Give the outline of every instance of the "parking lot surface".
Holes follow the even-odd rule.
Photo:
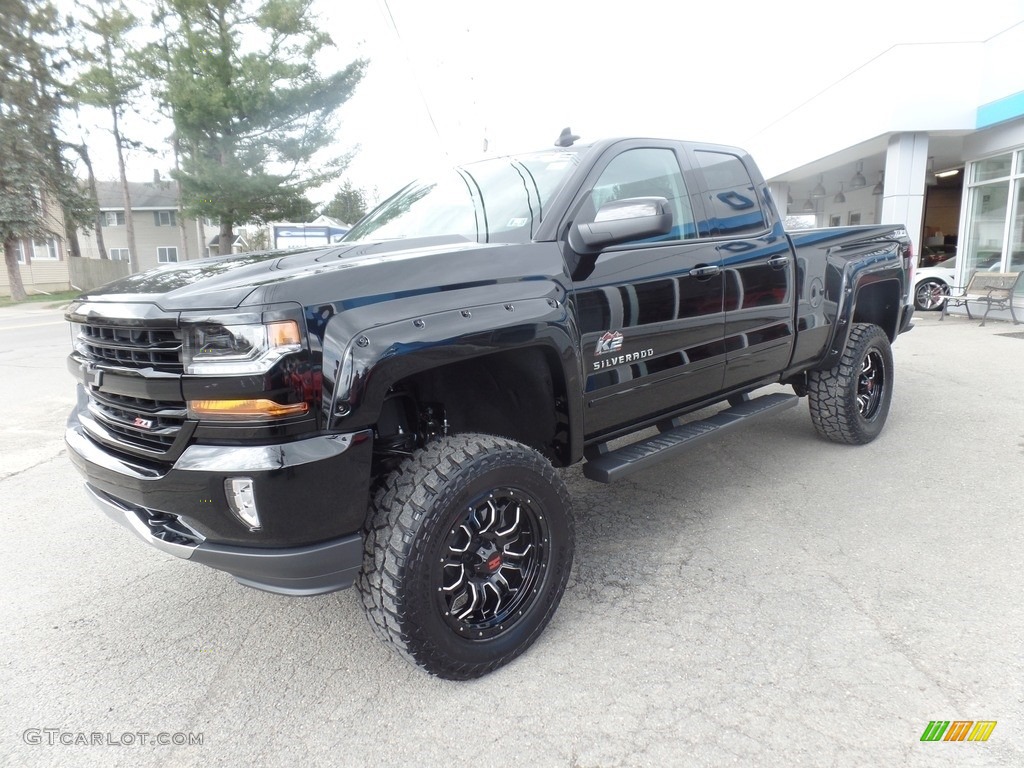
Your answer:
[[[62,445],[62,426],[74,396],[74,379],[63,369],[70,338],[57,309],[0,312],[0,391],[8,410],[0,424],[3,594],[0,612],[0,764],[12,766],[370,765],[693,766],[1024,766],[1024,327],[924,313],[895,346],[896,388],[889,423],[878,441],[857,449],[818,440],[803,406],[609,487],[585,481],[578,466],[565,472],[575,504],[577,552],[569,588],[555,619],[535,646],[516,662],[477,682],[455,683],[433,679],[406,664],[375,639],[352,591],[311,598],[284,598],[242,587],[223,574],[172,558],[142,545],[90,505]],[[929,721],[996,721],[986,742],[921,742]]]

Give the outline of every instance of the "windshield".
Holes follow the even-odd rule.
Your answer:
[[[547,204],[568,178],[578,163],[577,150],[565,149],[518,156],[502,157],[454,168],[437,179],[412,183],[387,200],[363,219],[346,235],[345,240],[385,240],[434,236],[459,236],[480,242],[525,242],[532,239],[543,217]]]

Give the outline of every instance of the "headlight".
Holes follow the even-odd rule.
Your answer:
[[[72,322],[70,324],[71,337],[73,350],[80,355],[85,356],[89,355],[89,350],[86,344],[83,334],[83,324]]]
[[[199,323],[185,327],[183,343],[183,360],[185,372],[189,374],[227,375],[266,373],[283,355],[303,350],[302,339],[297,321],[286,320],[261,324],[224,325],[211,323]]]

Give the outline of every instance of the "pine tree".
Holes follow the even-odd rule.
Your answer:
[[[235,224],[304,219],[313,211],[305,191],[336,179],[343,171],[348,158],[341,154],[310,168],[313,157],[334,142],[333,114],[353,94],[367,63],[357,59],[337,73],[322,77],[315,61],[319,53],[333,44],[310,11],[311,0],[165,0],[162,19],[168,30],[165,53],[169,66],[159,95],[173,117],[181,154],[181,169],[177,172],[189,214],[220,219],[220,253],[230,253]]]
[[[331,217],[349,225],[353,225],[367,213],[367,195],[364,190],[353,186],[350,181],[346,181],[332,199],[323,207],[321,214]]]
[[[55,234],[44,219],[43,196],[52,196],[64,211],[66,226],[73,228],[83,225],[93,213],[91,206],[79,187],[63,154],[66,145],[59,139],[56,128],[61,109],[68,106],[67,88],[58,78],[66,65],[62,52],[66,30],[59,22],[55,8],[49,0],[1,0],[0,5],[0,115],[0,233],[13,298],[20,301],[26,297],[16,256],[19,240],[36,237],[45,238]]]
[[[112,137],[116,146],[131,272],[137,271],[139,264],[130,191],[126,172],[125,149],[133,145],[123,134],[122,125],[125,112],[133,103],[142,86],[138,58],[139,54],[128,42],[129,34],[138,26],[138,19],[129,11],[121,0],[96,0],[96,6],[87,7],[87,18],[80,23],[86,34],[79,56],[88,66],[79,76],[75,84],[76,95],[82,103],[107,110],[110,116]]]

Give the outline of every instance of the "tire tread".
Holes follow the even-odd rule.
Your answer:
[[[467,679],[481,676],[507,663],[524,651],[542,632],[557,607],[569,570],[567,563],[556,596],[530,635],[510,651],[483,664],[459,662],[440,652],[426,632],[409,620],[408,590],[402,587],[409,577],[407,567],[424,545],[424,537],[419,535],[423,521],[459,491],[458,477],[474,464],[501,466],[508,463],[531,468],[540,474],[559,496],[568,519],[570,554],[572,549],[571,502],[564,484],[549,462],[536,451],[508,439],[482,434],[470,433],[443,438],[428,445],[404,461],[384,479],[374,495],[364,531],[364,561],[356,585],[365,613],[378,636],[409,661],[432,674],[451,679]]]
[[[837,365],[828,370],[812,371],[808,374],[807,388],[811,420],[820,436],[834,442],[855,445],[865,444],[877,436],[877,432],[867,430],[856,405],[856,398],[849,395],[854,391],[864,355],[870,346],[877,343],[883,348],[890,361],[884,384],[891,390],[883,396],[887,398],[891,395],[892,379],[892,369],[888,338],[879,326],[867,323],[854,323],[842,355]],[[886,410],[879,415],[884,424],[889,404],[887,399],[883,406]]]

